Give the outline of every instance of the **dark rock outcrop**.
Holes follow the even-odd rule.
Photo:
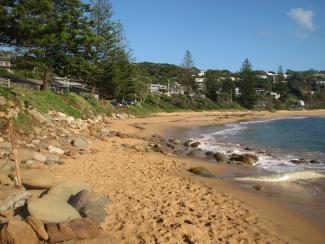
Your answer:
[[[198,175],[204,177],[211,178],[215,178],[216,176],[208,170],[203,167],[193,167],[188,170],[188,171],[196,175]]]
[[[246,164],[251,165],[255,164],[258,160],[258,157],[254,155],[250,154],[244,154],[240,155],[236,154],[233,154],[230,156],[230,160],[234,161],[238,161]]]
[[[220,163],[226,163],[229,159],[225,154],[218,152],[216,152],[213,156],[216,161]]]

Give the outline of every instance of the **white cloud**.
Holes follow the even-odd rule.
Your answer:
[[[292,8],[287,14],[290,18],[294,19],[298,24],[299,26],[305,30],[312,32],[315,30],[315,26],[313,16],[314,18],[314,12],[311,10],[305,10],[302,8]]]

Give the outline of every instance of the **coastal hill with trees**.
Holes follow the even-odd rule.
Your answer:
[[[208,70],[204,72],[195,67],[194,61],[189,50],[185,52],[184,59],[181,65],[152,63],[148,62],[136,63],[126,40],[121,22],[113,20],[113,9],[109,0],[95,0],[86,5],[83,1],[75,0],[65,0],[53,1],[45,0],[35,1],[31,0],[25,1],[5,0],[0,2],[0,31],[1,59],[10,60],[11,66],[9,72],[6,67],[0,67],[0,78],[9,79],[17,77],[28,78],[41,81],[40,90],[51,90],[53,77],[60,77],[83,84],[90,94],[95,94],[104,99],[115,99],[119,101],[132,100],[138,105],[132,105],[131,110],[139,111],[143,107],[169,110],[182,109],[196,109],[237,108],[242,107],[252,109],[291,109],[298,108],[303,100],[306,108],[325,108],[325,71],[310,70],[301,72],[290,70],[284,71],[280,65],[278,72],[255,70],[248,59],[244,60],[241,70],[237,72],[233,72],[226,70]]]

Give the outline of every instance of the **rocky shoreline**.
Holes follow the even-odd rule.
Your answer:
[[[106,208],[111,202],[108,196],[99,193],[93,192],[88,184],[82,181],[71,180],[55,182],[53,174],[47,169],[56,166],[64,165],[67,158],[74,158],[78,155],[91,154],[96,154],[97,152],[88,148],[89,144],[89,139],[94,138],[104,141],[111,137],[142,139],[141,143],[131,145],[124,142],[121,146],[127,149],[142,153],[159,153],[164,155],[181,157],[204,158],[220,162],[253,164],[254,156],[248,154],[244,156],[234,155],[230,158],[219,153],[205,152],[198,148],[199,142],[187,141],[183,142],[178,139],[165,139],[156,133],[149,138],[140,138],[136,136],[113,131],[108,126],[112,119],[118,119],[127,117],[127,115],[117,115],[113,118],[109,117],[105,118],[99,117],[86,120],[75,120],[74,118],[58,112],[50,112],[45,116],[32,109],[31,113],[40,124],[30,136],[17,138],[18,150],[18,160],[20,161],[23,189],[14,188],[14,163],[11,153],[12,149],[8,134],[0,138],[0,204],[1,228],[0,237],[1,243],[24,243],[35,244],[41,241],[51,243],[70,241],[86,240],[101,243],[113,242],[114,238],[101,231],[100,224],[104,222],[107,215]],[[206,176],[205,169],[201,170],[190,168],[189,172]]]
[[[88,120],[75,119],[62,113],[51,111],[46,116],[31,108],[30,112],[39,125],[33,127],[34,131],[27,136],[22,134],[17,134],[17,159],[20,165],[23,188],[19,189],[15,185],[14,160],[12,152],[12,145],[8,133],[3,133],[0,138],[0,243],[17,244],[25,243],[31,244],[43,242],[54,243],[68,241],[88,240],[94,243],[106,243],[112,241],[112,237],[107,237],[100,228],[100,224],[105,221],[107,205],[112,202],[106,195],[91,191],[90,185],[82,181],[67,180],[58,182],[54,181],[54,176],[49,169],[55,165],[62,166],[67,158],[72,158],[79,154],[95,154],[96,151],[88,149],[89,143],[89,138],[100,138],[120,135],[107,129],[96,129],[99,124],[104,124],[115,118],[126,118],[126,114],[118,114],[112,117],[103,118],[99,116]]]
[[[227,155],[203,151],[198,148],[199,143],[194,141],[183,141],[175,138],[167,139],[157,134],[147,137],[143,137],[124,129],[119,129],[117,125],[129,116],[125,114],[116,114],[111,117],[96,117],[85,120],[75,119],[62,113],[52,112],[44,115],[32,110],[31,114],[38,122],[30,136],[17,135],[18,157],[21,165],[23,189],[14,188],[14,167],[9,136],[4,132],[0,139],[0,243],[55,243],[59,242],[72,243],[141,243],[166,242],[170,241],[190,243],[223,243],[234,240],[250,243],[256,240],[282,242],[286,238],[278,238],[274,233],[269,231],[270,226],[242,203],[236,199],[197,183],[190,178],[196,174],[211,178],[215,176],[209,169],[189,166],[185,162],[189,159],[206,159],[222,163],[252,165],[258,159],[253,155]],[[171,170],[181,171],[186,175],[181,177],[169,174]]]

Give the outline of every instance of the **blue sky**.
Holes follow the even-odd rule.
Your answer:
[[[186,49],[190,50],[196,66],[202,69],[229,69],[233,71],[238,70],[246,56],[251,62],[254,69],[277,70],[280,64],[285,69],[304,70],[312,68],[325,71],[325,0],[319,0],[202,0],[111,0],[115,13],[115,18],[119,19],[124,26],[126,35],[137,62],[145,61],[165,63],[181,64]]]

